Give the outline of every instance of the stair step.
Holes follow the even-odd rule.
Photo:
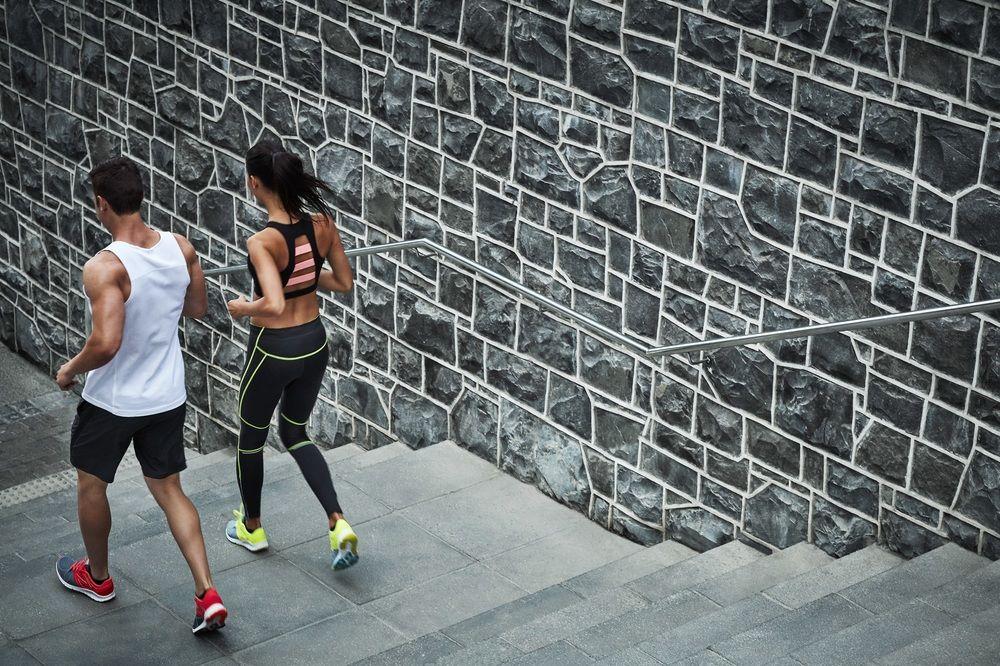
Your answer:
[[[596,658],[606,657],[636,644],[648,637],[712,613],[719,608],[718,604],[699,594],[690,590],[683,590],[650,605],[620,615],[578,632],[568,639],[571,643],[585,651],[589,655]]]
[[[527,653],[568,637],[580,631],[597,625],[609,619],[649,605],[648,601],[639,595],[627,589],[615,589],[604,595],[584,600],[538,618],[500,634],[500,638]]]
[[[758,594],[739,601],[675,627],[666,628],[653,634],[654,638],[642,641],[637,646],[644,652],[654,656],[664,663],[672,663],[693,657],[711,646],[766,622],[787,612],[785,608],[776,602]]]
[[[886,613],[870,618],[835,634],[824,638],[790,655],[801,662],[810,666],[870,663],[876,659],[902,648],[925,636],[950,626],[956,622],[956,618],[933,608],[920,601],[914,601]]]
[[[534,651],[506,662],[512,666],[577,666],[581,664],[593,662],[576,647],[565,641],[558,641]],[[462,666],[475,662],[465,661],[463,662],[454,662],[456,666]]]
[[[798,608],[900,565],[905,560],[877,546],[869,546],[812,571],[764,590],[768,597],[791,609]]]
[[[733,541],[716,548],[641,577],[627,584],[626,587],[652,601],[663,599],[675,593],[699,583],[739,568],[764,556],[758,550],[737,541]]]
[[[969,574],[962,579],[922,597],[924,602],[955,617],[963,617],[992,608],[1000,599],[1000,560],[989,564]]]
[[[871,617],[871,613],[836,594],[832,594],[780,615],[757,626],[712,645],[711,649],[726,659],[738,664],[774,664],[776,659],[786,657],[791,653],[828,635],[855,625]]]
[[[512,601],[441,630],[441,632],[458,643],[467,646],[489,639],[580,602],[582,597],[578,594],[560,585],[554,585]]]
[[[912,666],[916,664],[939,664],[943,666],[950,666],[956,664],[969,665],[973,664],[994,665],[1000,662],[1000,604],[984,611],[969,616],[957,623],[911,644],[881,659],[877,663],[898,666]]]
[[[595,662],[600,666],[660,666],[662,662],[635,647],[632,647],[604,658]]]
[[[782,582],[824,566],[835,560],[814,545],[803,542],[789,548],[759,559],[739,569],[692,587],[692,589],[721,605],[729,605]]]
[[[594,596],[622,586],[639,578],[697,555],[697,552],[677,542],[665,541],[601,566],[563,582],[562,585],[583,596]]]
[[[953,543],[949,543],[899,565],[890,570],[871,577],[841,591],[841,596],[874,613],[882,613],[912,600],[953,580],[970,574],[986,565],[989,561]]]

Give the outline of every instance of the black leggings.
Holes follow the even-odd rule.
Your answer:
[[[282,443],[294,458],[307,482],[319,500],[328,516],[341,510],[326,461],[309,437],[305,427],[317,398],[328,359],[326,332],[320,319],[291,328],[267,329],[251,326],[245,367],[241,381],[239,397],[239,412],[241,424],[237,458],[237,477],[246,519],[259,518],[263,477],[263,452],[273,413],[280,400],[278,432]]]

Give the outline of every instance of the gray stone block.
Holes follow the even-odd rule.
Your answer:
[[[879,663],[903,666],[909,664],[924,663],[945,664],[962,663],[989,664],[996,663],[998,655],[996,637],[1000,627],[1000,605],[969,617],[964,621],[937,632],[882,658]]]
[[[467,567],[371,602],[365,607],[377,617],[398,631],[411,638],[442,629],[523,596],[525,592],[510,582],[479,564],[474,564]],[[428,606],[428,598],[434,598],[437,602]],[[477,594],[469,595],[469,590],[475,590]]]
[[[805,605],[800,608],[774,618],[756,627],[735,635],[712,646],[712,650],[734,663],[747,664],[771,664],[802,646],[810,644],[835,631],[851,627],[871,617],[871,613],[836,595],[831,595]]]
[[[461,622],[443,629],[442,633],[463,645],[470,646],[478,644],[507,631],[523,625],[579,602],[582,597],[560,585],[554,585],[484,612]]]
[[[833,562],[832,558],[811,544],[801,543],[769,556],[761,558],[736,570],[694,586],[690,589],[705,596],[723,606],[728,606],[782,582],[812,571]]]
[[[760,625],[786,612],[785,608],[764,596],[754,595],[730,605],[667,629],[663,633],[657,632],[654,637],[638,644],[639,649],[648,654],[652,655],[661,663],[685,663],[712,645],[722,642],[729,637],[743,632]]]
[[[533,621],[502,633],[499,637],[526,652],[529,652],[572,636],[582,631],[634,610],[648,606],[648,601],[625,589],[617,589],[599,597],[585,600],[539,618]]]
[[[880,613],[905,603],[954,580],[970,574],[983,567],[989,561],[954,544],[948,544],[884,572],[870,577],[840,591],[840,595],[857,605],[874,613]]]
[[[902,560],[891,553],[876,546],[870,546],[819,568],[768,588],[763,592],[770,598],[789,608],[795,609],[885,572],[901,564]]]
[[[628,584],[626,588],[654,601],[663,599],[679,591],[693,587],[699,583],[725,574],[741,567],[761,557],[760,552],[737,541],[732,541],[700,555],[683,560],[670,566],[637,579]]]
[[[221,650],[209,642],[193,640],[187,623],[173,616],[150,598],[137,604],[118,609],[35,636],[21,643],[43,663],[111,663],[133,660],[137,654],[143,654],[143,661],[153,664],[190,663],[202,663],[222,656]],[[150,651],[151,640],[159,648]],[[93,604],[80,595],[82,601]]]
[[[310,625],[299,631],[280,636],[275,639],[233,654],[240,664],[273,664],[277,662],[302,662],[309,663],[327,661],[335,653],[338,661],[349,663],[391,649],[405,640],[403,636],[376,618],[361,610],[350,610],[326,620]]]
[[[875,616],[793,653],[792,657],[803,664],[830,665],[849,663],[873,663],[880,657],[891,653],[929,634],[933,634],[955,623],[955,618],[917,601],[902,606],[883,615]]]

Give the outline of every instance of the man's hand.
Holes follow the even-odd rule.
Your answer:
[[[55,381],[61,390],[67,391],[73,388],[77,383],[75,379],[75,375],[72,371],[68,362],[60,367],[55,377]]]
[[[227,308],[232,318],[236,319],[244,317],[248,315],[248,308],[251,304],[243,297],[241,296],[227,302]]]

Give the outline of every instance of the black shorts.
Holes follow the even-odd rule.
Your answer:
[[[70,455],[71,463],[78,469],[96,476],[107,483],[112,483],[117,469],[130,443],[134,443],[135,453],[145,477],[161,479],[184,470],[186,466],[183,436],[186,404],[165,412],[146,416],[132,417],[119,416],[81,399],[71,431]]]

